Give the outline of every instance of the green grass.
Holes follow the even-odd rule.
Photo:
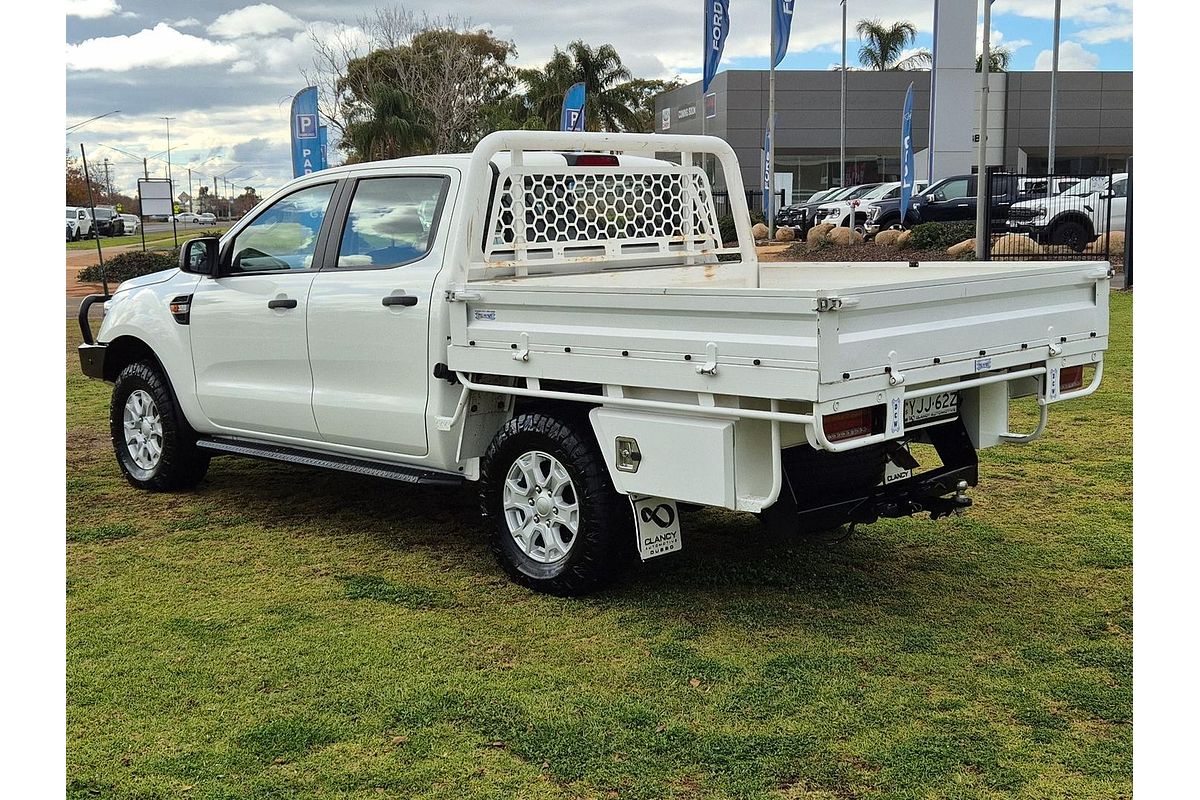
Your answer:
[[[153,249],[174,247],[175,235],[171,230],[147,233],[145,239],[147,246]],[[178,226],[177,235],[180,243],[199,235],[200,231],[217,231],[222,235],[229,227],[183,225]],[[102,248],[114,247],[124,245],[142,245],[142,237],[140,233],[135,235],[114,237],[101,237]],[[84,239],[76,242],[66,242],[67,251],[95,250],[96,246],[94,239]]]
[[[1118,798],[1131,796],[1131,295],[1115,294],[1104,385],[1095,396],[1054,409],[1047,438],[1029,446],[985,450],[975,508],[960,519],[881,521],[840,545],[765,540],[750,516],[713,511],[684,514],[685,548],[678,558],[642,567],[609,591],[578,601],[534,595],[506,581],[486,550],[472,492],[446,493],[256,461],[218,459],[198,492],[168,495],[141,494],[124,484],[110,454],[105,421],[108,386],[81,378],[72,349],[67,356],[67,790],[71,798]]]

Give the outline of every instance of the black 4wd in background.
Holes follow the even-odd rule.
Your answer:
[[[103,236],[120,236],[124,234],[125,224],[120,217],[120,213],[114,206],[95,206],[95,225],[97,234]]]
[[[925,192],[913,195],[905,220],[900,220],[899,199],[876,201],[865,227],[869,238],[888,228],[908,228],[924,222],[941,222],[976,221],[978,178],[972,174],[947,177],[933,184]],[[1026,198],[1020,194],[1017,176],[997,175],[992,178],[991,218],[993,231],[1004,231],[1009,208],[1015,202]]]

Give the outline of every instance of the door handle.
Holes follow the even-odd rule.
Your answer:
[[[418,302],[418,297],[413,295],[403,294],[391,294],[382,299],[382,306],[401,306],[408,307],[415,306]]]
[[[297,307],[298,303],[297,299],[285,298],[278,298],[268,301],[267,307],[270,309],[292,309]]]

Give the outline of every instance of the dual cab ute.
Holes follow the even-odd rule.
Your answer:
[[[628,557],[654,558],[682,547],[679,503],[759,513],[771,527],[797,533],[926,512],[935,518],[965,509],[978,478],[977,449],[1041,436],[1050,407],[1097,389],[1108,332],[1108,264],[1091,261],[1036,263],[762,263],[756,257],[738,164],[726,142],[703,136],[521,132],[489,134],[471,154],[426,156],[328,169],[288,183],[220,238],[191,239],[182,250],[179,268],[123,282],[111,296],[92,296],[81,309],[83,371],[113,383],[110,430],[118,465],[133,485],[154,491],[195,487],[216,455],[245,455],[424,484],[478,483],[492,548],[511,578],[538,591],[582,593],[612,577]],[[723,247],[704,156],[722,169],[737,222],[737,246]],[[1035,430],[1009,431],[1009,398],[1034,396],[1042,412]],[[938,459],[922,468],[908,445],[932,443]],[[86,312],[99,301],[107,311],[94,338]]]

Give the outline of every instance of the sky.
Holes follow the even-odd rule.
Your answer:
[[[195,183],[223,175],[239,187],[252,185],[262,195],[291,179],[287,117],[291,96],[304,85],[300,71],[312,64],[311,34],[327,34],[343,23],[351,30],[381,2],[182,2],[178,0],[66,0],[66,53],[67,127],[115,109],[121,112],[90,123],[67,135],[66,144],[75,154],[84,143],[91,163],[108,157],[116,188],[132,193],[142,169],[140,156],[148,156],[151,176],[166,176],[167,120],[171,116],[171,161],[176,184],[186,191],[187,169],[192,168]],[[401,3],[409,10],[434,16],[450,13],[515,43],[520,67],[544,64],[556,46],[580,37],[591,44],[612,43],[636,76],[698,79],[701,66],[702,0],[608,0],[604,3],[458,0],[451,6],[443,2]],[[1132,68],[1132,0],[1064,0],[1060,67],[1065,70],[1128,70]],[[1049,69],[1054,0],[995,0],[991,41],[1013,50],[1011,70]],[[839,0],[796,0],[790,47],[781,69],[829,69],[840,61],[840,9]],[[767,68],[771,0],[730,0],[730,29],[721,69]],[[920,31],[915,47],[931,47],[932,0],[848,0],[850,27],[848,58],[854,64],[858,46],[852,26],[862,18],[912,21]]]

